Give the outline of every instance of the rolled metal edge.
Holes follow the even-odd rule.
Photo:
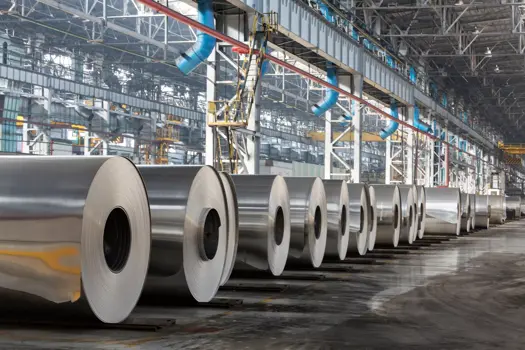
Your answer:
[[[389,247],[397,247],[399,243],[401,223],[401,194],[397,185],[373,185],[376,199],[377,225],[376,246]]]
[[[500,195],[489,195],[489,201],[491,208],[490,223],[493,224],[501,224],[505,222],[506,216],[505,208],[504,203],[504,197]]]
[[[417,188],[413,185],[398,185],[401,195],[401,211],[402,219],[400,235],[400,241],[403,243],[410,244],[411,245],[414,241],[416,237],[417,233]]]
[[[369,231],[369,220],[368,216],[370,209],[367,192],[364,184],[357,184],[349,183],[348,185],[349,198],[350,222],[349,220],[350,232],[348,251],[351,255],[357,253],[360,255],[365,255],[367,250],[367,246]]]
[[[471,212],[470,197],[469,195],[465,193],[461,193],[462,210],[461,213],[461,231],[469,233],[471,230]]]
[[[225,198],[227,206],[228,228],[227,243],[227,248],[225,262],[220,284],[222,286],[227,282],[231,275],[236,259],[239,235],[239,220],[237,196],[234,183],[230,175],[224,172],[220,172],[220,178],[225,190]]]
[[[476,195],[476,213],[475,224],[477,228],[488,229],[490,226],[490,219],[492,212],[488,196],[486,195]]]
[[[325,252],[325,258],[344,260],[347,254],[350,231],[349,220],[349,201],[348,188],[346,184],[343,180],[323,180],[327,202],[327,240]]]
[[[367,186],[368,194],[369,194],[370,210],[369,216],[370,220],[370,229],[368,239],[368,250],[372,252],[375,246],[377,231],[377,217],[376,204],[375,191],[373,186]]]
[[[424,237],[426,221],[426,191],[424,186],[417,186],[418,194],[418,226],[417,235],[420,240]]]
[[[327,208],[325,191],[323,183],[321,179],[317,177],[285,177],[290,197],[291,227],[291,236],[289,254],[288,260],[293,264],[308,265],[315,268],[320,266],[324,257],[327,237]]]

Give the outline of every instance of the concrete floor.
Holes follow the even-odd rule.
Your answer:
[[[285,277],[278,280],[235,279],[230,284],[230,289],[219,293],[219,302],[230,302],[231,307],[184,307],[172,305],[168,307],[140,306],[134,316],[163,324],[166,319],[176,319],[176,325],[153,331],[123,330],[119,329],[53,328],[4,326],[0,328],[0,348],[11,349],[212,349],[422,349],[524,349],[525,339],[520,335],[525,328],[525,220],[510,223],[455,239],[445,240],[427,240],[418,248],[402,248],[395,250],[376,250],[366,258],[351,258],[343,264],[327,264],[318,272],[297,271],[287,272]]]

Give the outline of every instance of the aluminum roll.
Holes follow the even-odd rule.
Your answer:
[[[470,198],[469,194],[461,193],[461,201],[462,205],[461,210],[461,231],[466,232],[471,232],[471,217],[472,219],[471,212]]]
[[[222,172],[219,173],[224,189],[225,189],[227,209],[227,247],[224,268],[221,278],[220,286],[223,286],[228,280],[233,270],[236,259],[239,235],[238,227],[239,223],[238,216],[238,210],[237,195],[235,190],[235,186],[231,177],[228,173]]]
[[[350,215],[349,219],[350,231],[348,250],[349,254],[354,254],[365,255],[367,250],[368,236],[370,227],[368,214],[369,216],[370,207],[367,190],[364,184],[359,184],[349,183],[348,185],[349,199],[349,209]]]
[[[422,239],[424,236],[426,220],[426,191],[424,186],[417,186],[417,217],[418,221],[417,230],[417,238]]]
[[[417,234],[417,189],[415,185],[398,185],[400,191],[401,197],[401,215],[402,219],[401,224],[400,238],[400,242],[410,244],[412,244],[416,238]]]
[[[459,235],[461,227],[461,197],[459,189],[455,188],[426,188],[426,221],[425,234],[455,235]]]
[[[490,224],[500,224],[504,223],[506,218],[506,214],[504,204],[504,197],[499,195],[489,195],[489,201],[491,208]]]
[[[82,314],[86,311],[105,323],[117,323],[126,319],[134,308],[140,296],[147,273],[150,250],[150,217],[147,194],[142,180],[134,165],[129,160],[119,157],[77,157],[13,156],[0,158],[0,228],[0,293],[3,307],[24,310],[16,317],[24,317],[28,313],[39,310],[48,320],[58,315],[58,310],[70,315]]]
[[[474,194],[469,194],[470,213],[471,217],[470,223],[471,225],[471,231],[473,231],[475,230],[476,212],[476,195]]]
[[[505,198],[506,202],[505,201],[506,207],[506,214],[508,219],[519,219],[521,216],[521,197],[519,196],[510,196]]]
[[[228,215],[225,190],[218,172],[210,166],[158,166],[138,165],[139,170],[144,180],[150,203],[152,230],[152,244],[149,270],[144,291],[145,295],[188,296],[199,302],[208,302],[214,297],[220,285],[225,263],[228,236]]]
[[[370,205],[369,220],[370,224],[368,240],[367,247],[369,251],[373,251],[375,245],[377,233],[377,211],[376,204],[375,191],[373,186],[366,186],[369,194]]]
[[[488,229],[490,225],[491,210],[491,206],[487,195],[476,195],[475,212],[475,228]]]
[[[232,178],[236,188],[239,210],[239,239],[236,263],[234,269],[242,269],[248,266],[259,270],[270,271],[273,275],[278,276],[282,274],[288,257],[290,242],[290,199],[286,183],[283,177],[276,175],[233,175]]]
[[[349,237],[349,202],[348,187],[345,181],[339,180],[323,180],[327,203],[327,240],[325,252],[325,258],[344,260],[347,254]]]
[[[391,247],[397,247],[400,235],[401,211],[401,195],[397,185],[371,185],[374,191],[376,202],[377,224],[376,246]]]
[[[521,209],[521,215],[524,216],[525,216],[525,202],[523,201],[522,200]]]
[[[327,236],[327,205],[325,192],[323,183],[321,179],[316,177],[285,177],[290,199],[291,236],[288,257],[288,261],[293,264],[307,265],[316,268],[320,266],[324,258]]]

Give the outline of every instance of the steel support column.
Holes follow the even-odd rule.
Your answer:
[[[217,57],[216,52],[217,49],[214,49],[211,54],[208,58],[207,70],[206,91],[206,101],[216,101],[216,61]],[[206,120],[205,127],[205,164],[207,165],[214,166],[215,141],[216,139],[215,132],[214,128],[208,126]],[[215,113],[215,111],[209,111],[210,106],[208,104],[207,109],[207,118],[210,113]]]
[[[352,105],[354,133],[353,163],[352,178],[352,182],[357,183],[361,182],[362,142],[362,120],[363,110],[360,105],[361,104],[355,102]],[[353,94],[358,97],[362,99],[363,85],[363,76],[355,74],[353,77]]]
[[[405,153],[405,163],[406,169],[405,184],[414,184],[414,178],[415,174],[414,165],[414,131],[411,129],[407,129],[407,145]],[[406,107],[406,120],[409,124],[413,125],[414,111],[414,106],[410,107]]]
[[[325,120],[325,129],[324,152],[324,179],[331,179],[332,169],[332,154],[333,150],[332,137],[332,113],[330,109],[324,114]]]
[[[260,166],[260,155],[261,133],[260,135],[261,128],[260,124],[261,102],[261,84],[258,84],[254,93],[254,99],[248,121],[247,129],[253,133],[246,137],[246,150],[247,156],[244,161],[246,167],[245,170],[248,174],[259,174]],[[256,60],[252,60],[247,77],[256,77],[258,68],[257,65]],[[255,79],[248,79],[246,83],[246,89],[251,90],[254,88]]]

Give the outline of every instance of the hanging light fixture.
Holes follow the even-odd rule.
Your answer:
[[[474,30],[473,34],[476,35],[480,34],[480,32],[478,28],[477,27],[476,25],[474,28]]]
[[[496,73],[500,73],[501,71],[498,65],[496,65],[494,69],[495,74]]]
[[[463,6],[464,4],[465,3],[461,0],[458,0],[455,4],[455,6]]]
[[[487,49],[485,53],[486,56],[490,58],[491,56],[492,58],[492,53],[489,47],[487,47]]]

